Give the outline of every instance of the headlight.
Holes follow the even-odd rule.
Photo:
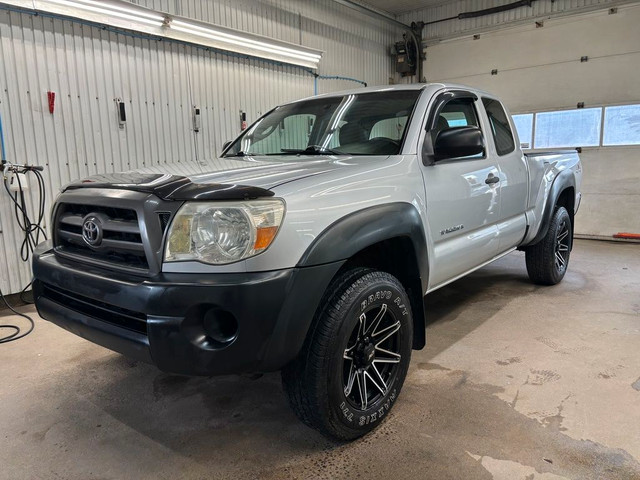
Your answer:
[[[175,216],[169,231],[164,258],[166,262],[193,260],[211,264],[227,264],[256,255],[267,249],[276,236],[284,215],[285,207],[281,200],[260,200],[241,202],[189,202],[182,206]]]

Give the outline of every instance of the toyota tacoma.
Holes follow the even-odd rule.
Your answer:
[[[300,420],[331,437],[347,440],[362,436],[383,421],[399,397],[413,350],[425,346],[425,295],[517,249],[524,250],[528,274],[534,283],[552,285],[563,280],[572,248],[574,217],[580,203],[581,163],[575,151],[522,154],[513,121],[497,97],[475,89],[451,84],[423,84],[368,88],[313,97],[272,108],[224,148],[220,158],[152,167],[141,171],[94,176],[65,186],[52,208],[52,239],[40,245],[33,261],[35,300],[39,315],[81,337],[174,374],[213,375],[282,371],[283,389]]]

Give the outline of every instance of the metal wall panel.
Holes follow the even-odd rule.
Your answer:
[[[457,20],[451,20],[426,26],[422,36],[426,41],[453,37],[494,28],[499,26],[521,22],[536,18],[565,14],[593,8],[603,8],[609,6],[630,3],[629,1],[609,0],[560,0],[550,1],[540,0],[532,3],[532,7],[522,7],[508,11],[480,17]],[[427,22],[452,17],[464,12],[477,11],[510,3],[514,0],[459,0],[443,2],[436,5],[398,15],[398,20],[409,24],[413,21],[422,21]]]
[[[390,46],[401,38],[402,30],[384,21],[360,14],[331,0],[186,0],[182,1],[160,0],[132,0],[137,4],[156,10],[161,10],[171,14],[181,15],[245,31],[311,47],[325,52],[317,73],[325,75],[337,75],[359,79],[372,85],[388,83],[388,78],[394,76],[393,60],[388,54]],[[358,84],[336,80],[328,81],[319,80],[319,93],[352,88]]]
[[[275,64],[187,45],[145,38],[131,33],[114,32],[73,21],[8,11],[0,5],[0,114],[3,120],[8,159],[13,162],[43,165],[48,192],[47,211],[61,186],[77,178],[97,173],[116,171],[216,157],[225,142],[238,134],[240,126],[239,110],[246,111],[249,123],[275,104],[314,94],[314,77],[302,68]],[[148,7],[302,44],[325,51],[318,73],[356,78],[371,84],[386,84],[394,74],[388,48],[402,33],[396,27],[357,13],[330,0],[216,1],[138,0]],[[5,294],[18,292],[30,281],[30,267],[19,259],[20,237],[8,196],[0,192],[0,287]],[[320,93],[358,87],[352,81],[318,80]],[[123,129],[118,126],[116,99],[120,99],[126,104],[127,122]],[[194,105],[201,109],[201,131],[193,132],[192,109]],[[56,92],[55,113],[48,112],[47,91]],[[30,189],[28,197],[36,197]]]

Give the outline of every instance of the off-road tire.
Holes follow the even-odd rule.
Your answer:
[[[561,206],[555,209],[548,231],[544,238],[536,244],[527,248],[525,254],[527,271],[531,282],[542,285],[555,285],[561,281],[567,271],[572,244],[573,234],[570,216],[565,208]]]
[[[283,386],[291,406],[299,418],[307,425],[334,439],[353,440],[376,428],[386,417],[397,399],[406,376],[410,360],[413,330],[413,320],[409,299],[401,283],[389,273],[362,268],[355,268],[342,274],[331,283],[315,316],[301,351],[295,360],[282,370]],[[376,342],[391,332],[395,332],[376,346]]]

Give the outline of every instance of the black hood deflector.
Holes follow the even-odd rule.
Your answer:
[[[164,200],[184,201],[191,200],[246,200],[273,196],[274,192],[263,188],[241,185],[210,183],[195,183],[185,176],[162,174],[150,174],[133,172],[109,174],[96,175],[66,186],[63,191],[84,188],[92,188],[128,190],[152,194]]]

